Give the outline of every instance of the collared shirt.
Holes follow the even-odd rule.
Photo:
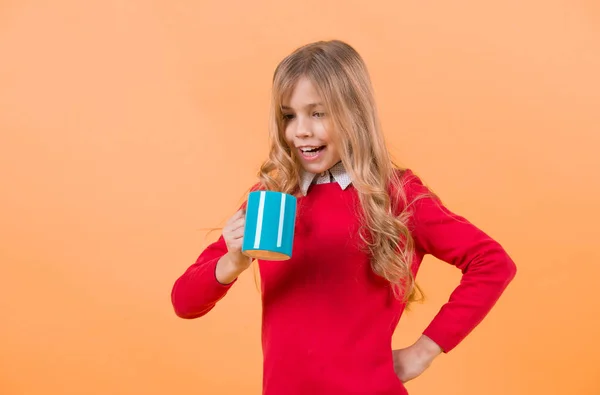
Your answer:
[[[333,182],[337,182],[344,191],[352,182],[349,174],[348,174],[341,161],[328,170],[320,174],[316,174],[305,171],[302,172],[300,182],[300,189],[302,194],[306,196],[311,185],[314,184],[323,184]]]

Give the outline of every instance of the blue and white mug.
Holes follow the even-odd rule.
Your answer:
[[[244,236],[242,251],[245,255],[256,259],[278,261],[290,259],[292,254],[296,216],[297,200],[294,196],[280,192],[268,191],[254,191],[249,194],[247,203]]]

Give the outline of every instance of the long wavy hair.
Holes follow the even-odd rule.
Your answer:
[[[301,164],[285,140],[285,121],[282,110],[282,99],[293,90],[298,80],[303,77],[308,78],[317,89],[327,110],[336,133],[332,133],[339,149],[342,163],[350,175],[362,208],[360,236],[371,259],[372,271],[392,283],[395,296],[409,303],[420,299],[423,294],[416,284],[411,270],[414,244],[407,225],[411,213],[406,208],[398,215],[397,210],[399,201],[407,208],[406,196],[401,185],[401,169],[393,163],[386,146],[380,124],[371,81],[364,61],[354,48],[339,40],[315,42],[298,48],[279,63],[273,75],[270,120],[270,150],[268,159],[262,165],[258,174],[262,188],[293,194],[298,193]]]

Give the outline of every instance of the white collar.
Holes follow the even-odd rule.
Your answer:
[[[310,185],[314,183],[321,184],[330,182],[330,174],[344,191],[352,182],[352,181],[348,173],[344,167],[341,161],[325,172],[318,174],[311,173],[304,170],[302,171],[300,181],[300,189],[302,194],[306,196],[310,187]]]

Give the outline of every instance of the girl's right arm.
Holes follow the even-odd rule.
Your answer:
[[[220,299],[222,299],[243,271],[250,267],[252,260],[241,253],[245,221],[244,214],[244,209],[241,209],[229,220],[224,228],[223,233],[217,241],[207,247],[198,258],[195,263],[186,270],[182,276],[177,279],[172,289],[171,298],[175,312],[179,317],[189,319],[201,317],[210,311]]]

